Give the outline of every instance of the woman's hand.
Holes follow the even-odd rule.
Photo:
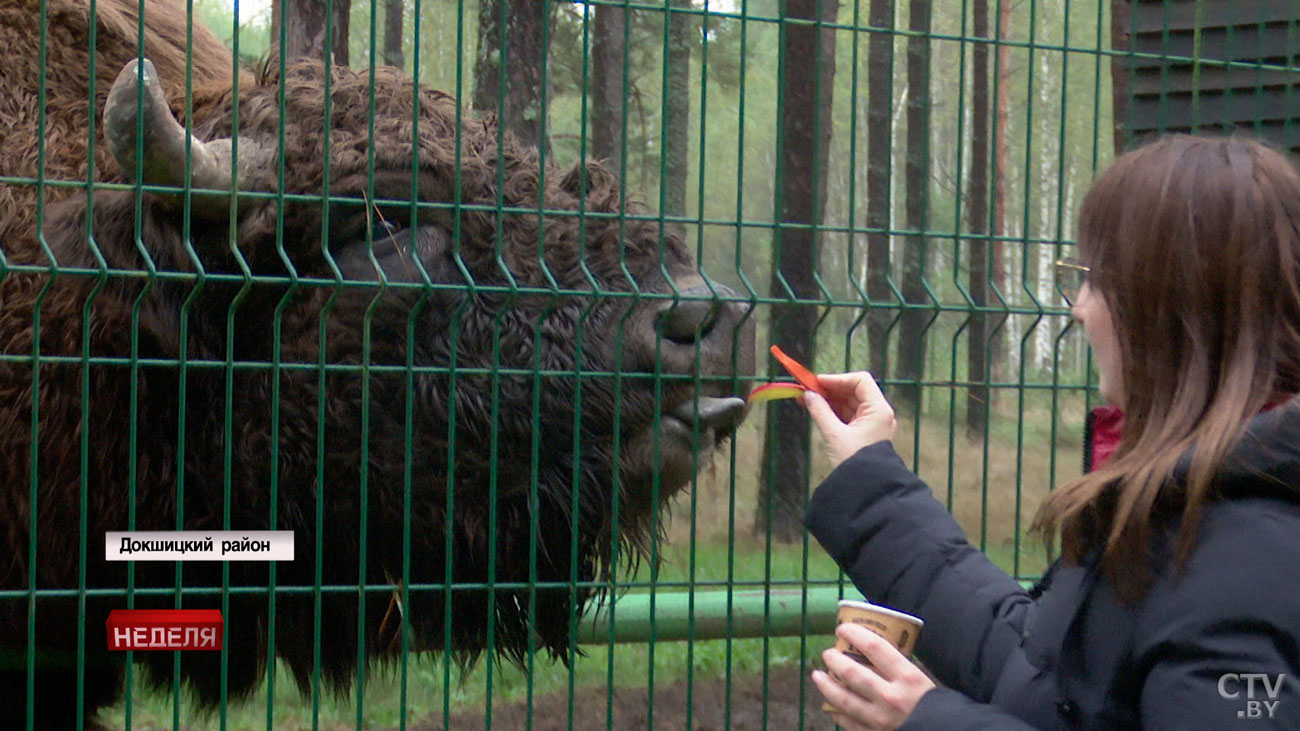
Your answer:
[[[866,372],[817,376],[819,382],[829,395],[829,402],[810,390],[804,396],[804,402],[814,423],[823,437],[833,468],[864,447],[877,442],[892,440],[897,426],[893,409],[886,399],[872,376]]]
[[[818,670],[812,673],[812,680],[827,701],[839,710],[830,713],[836,724],[848,731],[879,730],[891,731],[900,727],[925,693],[934,688],[934,683],[914,664],[885,639],[861,626],[845,623],[837,627],[836,633],[871,661],[872,667],[864,666],[834,648],[824,651],[823,659],[829,671],[839,678],[839,682],[826,672]]]

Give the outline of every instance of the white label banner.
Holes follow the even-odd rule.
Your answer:
[[[110,561],[292,561],[294,557],[294,532],[289,531],[135,531],[131,532],[106,532],[105,537],[105,560]]]

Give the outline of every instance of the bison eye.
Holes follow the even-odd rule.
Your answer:
[[[385,219],[378,219],[374,224],[372,228],[372,236],[373,240],[380,240],[394,236],[402,230],[402,225]]]

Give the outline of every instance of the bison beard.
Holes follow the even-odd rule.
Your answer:
[[[337,690],[352,683],[362,641],[367,660],[395,657],[401,646],[400,625],[388,616],[393,591],[356,592],[359,584],[408,587],[409,647],[445,651],[467,664],[489,646],[516,662],[534,647],[567,657],[569,622],[622,560],[645,556],[657,511],[690,480],[701,451],[719,445],[744,417],[735,374],[752,370],[752,317],[698,277],[684,245],[649,220],[617,216],[622,191],[599,163],[559,171],[486,120],[459,114],[452,97],[413,85],[397,71],[333,71],[328,121],[323,68],[304,62],[242,78],[238,93],[239,145],[251,161],[239,189],[284,192],[290,197],[192,195],[189,221],[178,193],[135,195],[133,191],[54,192],[45,209],[42,250],[29,213],[0,215],[0,249],[9,265],[57,263],[60,274],[17,268],[0,275],[0,531],[9,559],[0,561],[0,591],[127,587],[127,565],[105,562],[98,549],[105,530],[140,530],[294,530],[297,560],[275,566],[275,594],[265,562],[215,562],[134,564],[136,589],[212,586],[212,593],[185,593],[182,606],[220,608],[226,585],[227,691],[234,697],[255,688],[265,668],[272,620],[276,651],[307,690],[316,666]],[[36,598],[37,728],[65,728],[74,713],[78,622],[85,625],[85,705],[90,713],[121,695],[122,656],[107,653],[103,619],[126,598],[92,594],[81,611],[76,595]],[[12,595],[0,601],[0,652],[15,661],[0,679],[0,708],[25,709],[29,600]],[[236,101],[228,85],[195,94],[195,140],[229,138]],[[191,652],[181,659],[181,674],[206,705],[220,700],[221,655]],[[85,170],[85,140],[52,150],[50,175],[72,179]],[[101,29],[98,63],[122,65],[136,52]],[[172,653],[138,653],[156,683],[171,682]],[[176,606],[173,593],[136,593],[136,608]],[[176,37],[149,37],[150,54],[176,53]],[[86,88],[82,85],[52,81],[51,96]],[[320,205],[327,158],[331,205]],[[19,200],[33,189],[13,186],[5,194]],[[443,591],[446,584],[485,584],[494,586]],[[101,16],[120,4],[101,0]]]

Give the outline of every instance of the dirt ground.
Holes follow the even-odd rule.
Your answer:
[[[766,706],[764,702],[762,675],[733,678],[731,686],[730,718],[726,717],[725,682],[722,678],[693,682],[690,731],[759,731],[766,728],[775,731],[829,731],[835,727],[820,709],[822,698],[809,681],[804,683],[803,719],[800,723],[800,668],[794,664],[769,670]],[[655,688],[653,707],[653,727],[648,714],[648,693],[645,687],[615,689],[612,706],[614,722],[608,723],[606,689],[602,687],[579,689],[573,702],[573,722],[569,725],[569,699],[567,691],[533,698],[531,727],[535,731],[604,731],[611,728],[621,731],[643,731],[651,728],[669,731],[686,731],[686,684],[680,682]],[[484,713],[454,715],[444,728],[441,715],[432,716],[414,726],[415,731],[485,731]],[[520,702],[492,708],[491,729],[521,730],[529,728],[527,703]]]

